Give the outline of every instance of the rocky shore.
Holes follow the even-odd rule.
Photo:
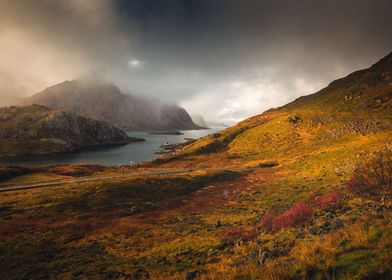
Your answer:
[[[184,138],[185,140],[185,142],[179,143],[171,143],[173,144],[165,143],[159,146],[161,150],[156,152],[156,154],[168,154],[177,152],[183,148],[184,147],[196,141],[196,139],[188,138]]]
[[[104,121],[99,121],[84,117],[62,110],[53,110],[43,106],[35,105],[19,107],[15,106],[0,108],[0,157],[8,156],[39,155],[80,150],[85,148],[108,145],[124,145],[133,142],[145,141],[140,138],[130,137],[122,130]]]

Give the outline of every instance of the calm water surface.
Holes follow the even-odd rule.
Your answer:
[[[144,138],[145,142],[132,143],[123,146],[99,148],[77,152],[43,156],[20,157],[6,160],[1,160],[0,163],[7,164],[40,165],[74,164],[90,164],[113,165],[121,165],[130,164],[131,162],[136,163],[157,158],[160,156],[154,153],[160,150],[159,146],[165,143],[176,143],[185,142],[184,138],[199,138],[211,133],[214,133],[224,128],[221,127],[214,127],[207,130],[187,130],[181,131],[184,135],[162,135],[150,134],[144,131],[129,131],[127,132],[129,136]]]

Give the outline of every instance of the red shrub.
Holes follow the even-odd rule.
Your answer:
[[[332,208],[336,206],[338,202],[341,197],[341,193],[339,191],[335,191],[325,195],[318,195],[312,198],[311,201],[312,202],[316,205],[315,206],[323,210],[331,209]]]
[[[224,238],[230,241],[235,241],[241,239],[245,241],[253,240],[256,237],[257,233],[255,228],[253,227],[244,228],[240,227],[233,227],[223,232],[223,236],[226,237]]]
[[[254,240],[257,235],[257,233],[256,228],[252,227],[249,227],[245,228],[243,232],[242,239],[246,241]]]
[[[257,225],[257,228],[260,228],[266,230],[271,230],[272,228],[272,224],[274,217],[272,214],[266,214],[259,222]]]
[[[290,227],[302,226],[303,225],[311,220],[313,216],[313,212],[311,208],[307,204],[303,202],[298,202],[290,208],[272,219],[272,229],[277,231],[283,228]]]
[[[224,232],[223,233],[223,237],[224,235],[225,239],[232,241],[236,240],[242,237],[243,229],[240,227],[234,227],[229,229]]]

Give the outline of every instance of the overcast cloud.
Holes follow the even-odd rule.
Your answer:
[[[93,71],[103,72],[125,91],[180,104],[190,112],[203,115],[206,119],[230,122],[235,122],[273,107],[282,105],[301,95],[313,93],[333,80],[358,69],[367,67],[392,51],[391,15],[392,2],[388,0],[281,1],[215,0],[148,0],[122,1],[96,0],[92,1],[78,0],[59,1],[41,0],[0,0],[0,102],[16,96],[32,94],[54,84],[86,75]]]

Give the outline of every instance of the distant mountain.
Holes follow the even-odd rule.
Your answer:
[[[3,91],[1,87],[0,88],[0,93],[1,91],[0,98],[0,107],[13,105],[18,103],[22,101],[24,99],[16,96],[17,95],[11,94],[7,94],[7,91]]]
[[[89,147],[104,145],[120,145],[138,141],[143,141],[143,139],[128,137],[126,133],[120,129],[106,122],[94,120],[89,118],[80,116],[61,110],[53,110],[43,106],[37,105],[21,107],[12,106],[0,108],[0,156],[32,155],[37,154],[46,154],[78,150]]]
[[[206,122],[202,116],[198,114],[192,114],[191,119],[192,117],[193,122],[199,126],[204,128],[208,128],[208,126]]]
[[[80,115],[109,122],[119,127],[133,129],[158,130],[175,130],[200,129],[200,127],[193,122],[186,110],[174,104],[162,104],[154,100],[146,99],[141,98],[122,93],[119,88],[112,84],[93,81],[86,81],[75,80],[64,82],[50,87],[30,97],[24,101],[24,104],[37,104],[46,106],[55,109],[63,109],[74,113]]]
[[[228,127],[231,125],[226,124],[223,122],[215,121],[207,120],[206,122],[208,126],[213,127],[211,126],[218,127]]]
[[[214,127],[228,127],[230,126],[222,122],[217,121],[205,120],[204,119],[201,115],[197,114],[192,114],[191,116],[194,123],[195,123],[200,126],[205,128]]]

